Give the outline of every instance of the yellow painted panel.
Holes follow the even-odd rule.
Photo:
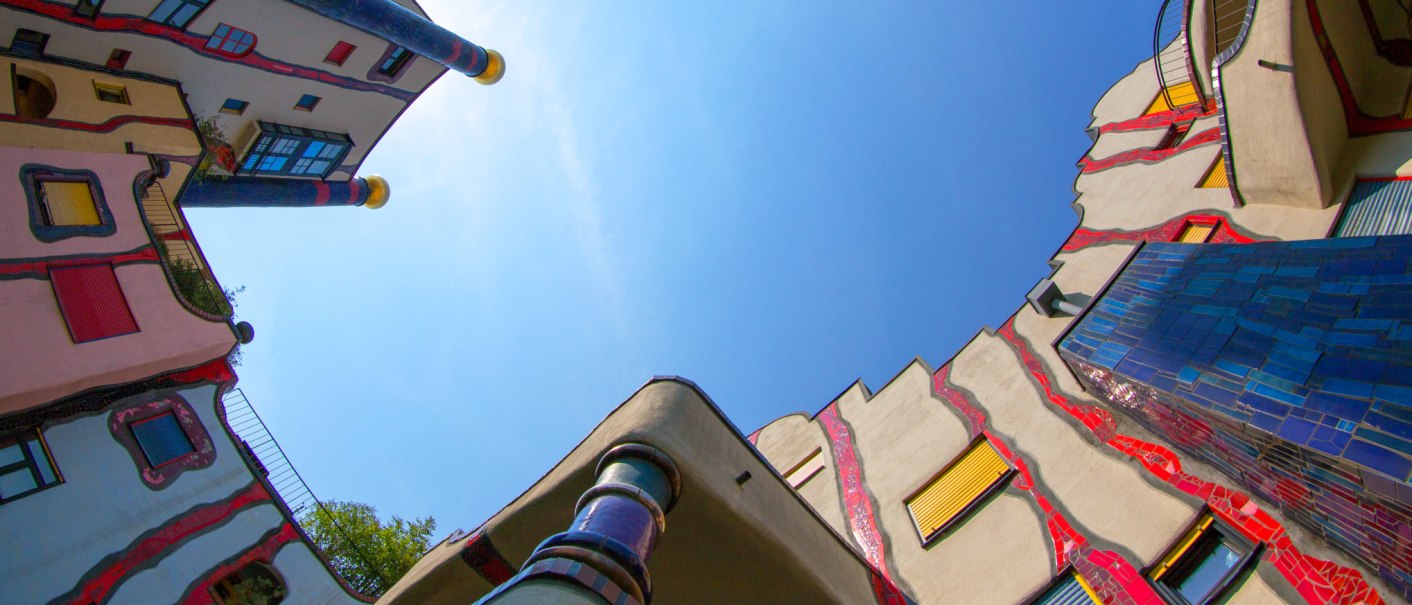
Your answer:
[[[1083,576],[1075,572],[1074,577],[1095,605],[1102,605],[1103,601],[1092,587],[1083,577]]]
[[[953,520],[972,503],[983,495],[1011,469],[989,443],[983,440],[972,447],[942,474],[907,501],[907,506],[923,539],[928,539]]]
[[[1190,548],[1213,523],[1213,517],[1207,516],[1183,537],[1176,547],[1171,550],[1150,573],[1150,577],[1154,580],[1160,579]]]
[[[1145,116],[1170,110],[1174,108],[1166,99],[1169,95],[1176,107],[1182,107],[1199,101],[1195,86],[1190,82],[1185,82],[1167,87],[1167,95],[1159,93],[1144,113]]]
[[[51,224],[57,226],[97,225],[101,224],[89,184],[84,182],[42,181],[40,185]]]
[[[1215,162],[1202,179],[1198,185],[1199,188],[1219,188],[1223,189],[1229,187],[1229,182],[1223,156],[1219,156]]]
[[[821,456],[821,449],[816,448],[811,454],[793,468],[784,474],[785,481],[792,487],[797,489],[814,476],[823,470],[825,465],[823,458]]]
[[[1188,224],[1184,229],[1178,240],[1181,243],[1203,243],[1208,240],[1215,229],[1215,224]]]

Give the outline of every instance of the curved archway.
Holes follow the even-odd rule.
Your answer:
[[[211,587],[210,592],[216,603],[223,605],[276,605],[282,602],[287,593],[286,586],[277,572],[266,563],[252,562],[223,577]]]
[[[55,107],[57,96],[54,81],[42,73],[28,69],[16,67],[12,73],[12,83],[15,113],[19,117],[33,120],[46,119]]]

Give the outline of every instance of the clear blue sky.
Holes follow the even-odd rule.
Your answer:
[[[443,77],[395,125],[362,168],[389,178],[394,195],[385,209],[195,210],[187,212],[223,285],[246,286],[237,311],[259,334],[246,349],[239,383],[319,497],[369,502],[386,515],[437,517],[439,538],[457,527],[471,529],[530,486],[652,374],[679,374],[699,383],[746,434],[788,412],[817,411],[858,377],[876,390],[918,355],[939,366],[984,325],[996,326],[1020,305],[1073,225],[1074,163],[1087,151],[1090,109],[1108,87],[1150,54],[1156,1],[867,4],[835,2],[612,3],[420,0],[435,20],[473,41],[504,52],[510,69],[501,84],[485,88],[453,72]]]

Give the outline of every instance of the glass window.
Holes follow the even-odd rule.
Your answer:
[[[1254,559],[1255,545],[1231,529],[1215,521],[1214,517],[1206,515],[1178,543],[1149,574],[1163,594],[1173,602],[1198,605],[1216,602]]]
[[[256,37],[250,32],[221,23],[216,28],[204,46],[206,50],[233,57],[240,57],[250,53],[256,42]]]
[[[392,50],[379,66],[377,71],[381,74],[387,76],[396,76],[412,57],[412,53],[404,47],[398,46]]]
[[[249,104],[249,102],[232,98],[228,98],[223,104],[219,111],[225,113],[235,115],[241,115],[245,111]]]
[[[179,28],[184,28],[208,5],[211,0],[163,0],[149,15],[148,20]]]
[[[104,0],[78,0],[75,8],[74,13],[79,16],[91,19],[95,18],[100,10]]]
[[[305,111],[312,111],[322,99],[320,97],[308,94],[303,94],[296,104],[295,109]]]
[[[1404,177],[1360,179],[1356,181],[1343,210],[1343,214],[1334,237],[1376,236],[1412,234],[1412,180]]]
[[[5,503],[63,482],[49,454],[41,433],[37,431],[27,431],[22,433],[0,438],[0,503]]]
[[[1083,578],[1076,573],[1071,572],[1063,575],[1060,580],[1038,598],[1032,602],[1032,605],[1101,605],[1102,602]]]
[[[130,104],[126,87],[119,85],[99,83],[95,81],[93,84],[98,100],[106,102],[122,104]]]
[[[154,468],[167,464],[195,451],[189,438],[173,412],[168,412],[130,424],[130,428],[149,464]]]
[[[242,163],[242,172],[249,174],[278,175],[308,177],[325,177],[336,168],[351,149],[352,142],[346,135],[276,124],[258,122],[261,134]]]
[[[127,62],[131,55],[131,51],[115,48],[111,53],[106,65],[109,69],[123,70]]]

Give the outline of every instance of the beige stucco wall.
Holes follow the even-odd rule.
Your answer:
[[[756,443],[757,449],[771,461],[778,461],[780,473],[787,472],[817,449],[824,468],[799,488],[798,492],[829,524],[834,530],[842,535],[849,535],[839,488],[838,475],[826,433],[821,426],[803,414],[793,414],[776,420],[760,430]]]

